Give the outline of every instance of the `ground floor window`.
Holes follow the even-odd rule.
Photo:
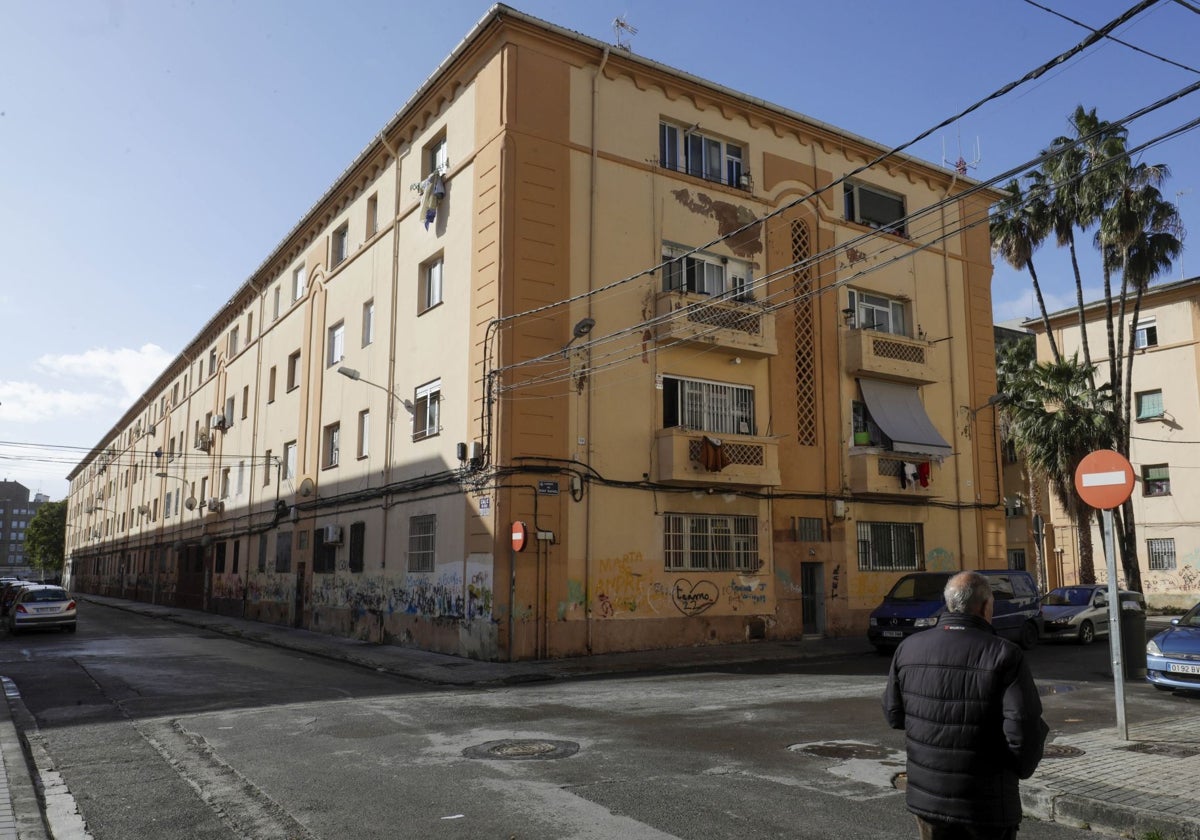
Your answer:
[[[760,568],[757,516],[725,516],[690,514],[665,514],[665,561],[667,570],[756,571]]]
[[[921,569],[923,556],[923,537],[921,524],[912,523],[858,522],[857,527],[858,549],[858,568],[862,571],[914,571]]]
[[[1153,571],[1167,571],[1176,569],[1176,560],[1174,538],[1154,538],[1147,540],[1148,568]]]

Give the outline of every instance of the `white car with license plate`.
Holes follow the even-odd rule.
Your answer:
[[[13,634],[29,629],[42,628],[62,629],[68,632],[75,632],[77,624],[77,612],[76,601],[61,586],[32,584],[25,587],[16,597],[10,608],[8,618],[8,630]]]

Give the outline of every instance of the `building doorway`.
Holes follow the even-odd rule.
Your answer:
[[[803,634],[807,636],[817,636],[824,635],[825,627],[824,574],[824,565],[820,563],[806,563],[801,563],[801,599]]]
[[[293,625],[296,629],[303,627],[306,589],[305,579],[306,569],[306,565],[303,561],[297,563],[295,590]]]

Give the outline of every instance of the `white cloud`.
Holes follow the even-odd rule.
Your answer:
[[[65,389],[49,390],[35,383],[12,381],[0,381],[0,417],[10,423],[38,423],[70,417],[78,417],[94,411],[98,404],[108,407],[117,404],[113,396]]]
[[[35,369],[56,379],[85,385],[87,392],[108,394],[104,401],[125,405],[137,399],[174,357],[158,345],[147,344],[138,349],[122,348],[113,350],[105,348],[92,349],[79,354],[43,355],[35,363]],[[118,385],[121,391],[114,394],[105,386]]]

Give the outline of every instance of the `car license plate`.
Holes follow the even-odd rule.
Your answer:
[[[1168,671],[1173,672],[1200,675],[1200,665],[1196,665],[1173,663],[1168,663]]]
[[[886,630],[881,634],[886,638],[903,638],[903,632],[898,630]]]

